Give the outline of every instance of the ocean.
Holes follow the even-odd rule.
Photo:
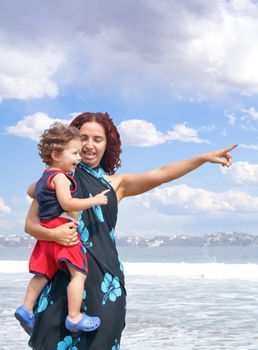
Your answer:
[[[126,327],[122,338],[120,350],[219,350],[258,350],[258,247],[208,247],[204,248],[186,247],[157,248],[130,248],[118,247],[119,255],[124,264],[128,296],[127,301],[127,310]],[[25,248],[0,248],[0,315],[3,326],[0,330],[1,345],[0,350],[22,350],[29,349],[27,343],[28,337],[20,327],[17,321],[13,316],[14,308],[21,302],[30,276],[27,270],[27,261],[29,254],[29,250]]]

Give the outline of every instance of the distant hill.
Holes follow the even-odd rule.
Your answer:
[[[172,235],[170,236],[158,235],[152,238],[144,238],[139,236],[133,235],[125,237],[117,237],[116,240],[118,246],[131,247],[149,247],[153,248],[158,247],[190,246],[197,247],[222,246],[258,246],[258,236],[251,235],[249,234],[236,232],[230,233],[217,232],[217,233],[208,234],[200,236]],[[9,235],[0,235],[0,247],[32,247],[36,240],[29,236]]]
[[[24,236],[14,235],[0,235],[0,247],[30,247],[34,246],[35,242],[35,239],[28,235]]]
[[[217,232],[217,233],[208,234],[200,236],[189,236],[183,235],[163,236],[165,235],[158,236],[148,239],[137,236],[131,236],[123,238],[117,238],[117,245],[123,246],[140,247],[163,247],[186,246],[204,247],[213,246],[245,246],[258,245],[258,236],[256,236],[244,233],[240,233],[236,232],[230,233]]]

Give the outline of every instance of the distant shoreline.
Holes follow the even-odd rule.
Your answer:
[[[157,235],[151,238],[145,238],[138,235],[132,235],[125,237],[117,237],[116,242],[117,246],[124,247],[154,248],[157,247],[174,247],[179,246],[202,247],[231,246],[258,246],[258,236],[236,232],[231,233],[217,232],[218,233],[207,234],[199,236],[195,236],[179,235],[175,234],[167,236],[163,235]],[[19,247],[32,248],[35,243],[35,239],[29,236],[11,235],[0,235],[0,247],[11,248]]]

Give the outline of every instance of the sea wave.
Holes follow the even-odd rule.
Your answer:
[[[179,263],[128,263],[124,264],[125,270],[125,275],[136,275],[159,276],[172,276],[180,278],[198,278],[221,279],[235,279],[254,280],[258,280],[258,264],[246,263],[248,264],[236,264],[214,263],[186,263],[183,262]]]
[[[258,280],[258,264],[246,263],[248,264],[236,264],[214,263],[183,263],[185,262],[177,263],[138,263],[126,262],[122,265],[124,266],[125,275],[132,276],[172,276],[180,278],[196,278],[219,279],[231,279],[254,280]],[[10,261],[2,260],[0,263],[0,273],[24,273],[28,272],[28,261]]]

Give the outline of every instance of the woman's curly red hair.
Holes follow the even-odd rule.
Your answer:
[[[120,136],[117,129],[108,113],[104,113],[98,112],[96,113],[86,112],[79,115],[69,124],[79,129],[80,129],[84,123],[91,122],[96,122],[100,124],[104,127],[107,139],[106,149],[103,156],[100,164],[103,169],[110,175],[114,174],[117,169],[121,166],[120,153],[121,155],[121,143]]]

